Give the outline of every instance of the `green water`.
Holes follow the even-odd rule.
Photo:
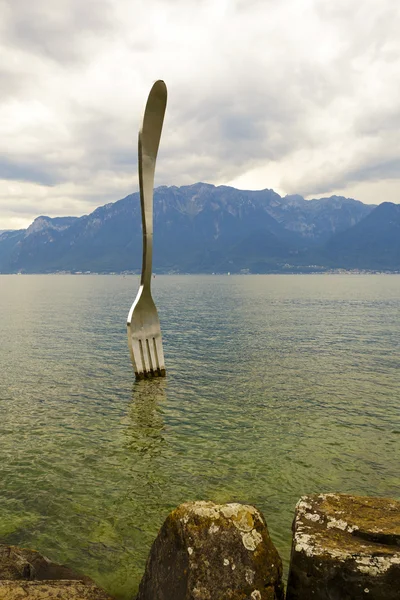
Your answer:
[[[400,497],[400,276],[158,276],[152,284],[162,323],[168,378],[135,384],[126,341],[125,319],[137,290],[138,277],[104,276],[0,276],[0,542],[28,546],[88,574],[118,598],[131,598],[138,585],[150,545],[169,510],[185,500],[200,499],[252,502],[264,512],[273,539],[287,565],[291,536],[290,527],[296,500],[304,493],[333,491]]]

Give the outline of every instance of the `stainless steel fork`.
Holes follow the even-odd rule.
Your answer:
[[[156,307],[151,294],[153,231],[153,200],[154,178],[157,154],[161,135],[167,99],[167,90],[164,81],[158,80],[154,84],[148,96],[138,141],[138,159],[143,241],[143,250],[142,271],[139,291],[127,317],[128,343],[136,378],[140,379],[152,376],[166,376],[164,357],[160,324]]]

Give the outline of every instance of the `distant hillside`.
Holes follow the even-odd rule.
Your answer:
[[[378,206],[366,217],[351,228],[336,234],[329,240],[324,249],[326,261],[345,268],[368,269],[393,269],[400,270],[400,205],[385,202]]]
[[[229,187],[199,183],[189,186],[156,188],[154,196],[154,272],[306,272],[335,267],[400,270],[398,247],[398,205],[384,204],[376,207],[351,199],[336,196],[308,201],[297,195],[282,197],[272,190],[244,191]],[[7,273],[19,272],[40,273],[59,271],[86,271],[103,272],[140,270],[142,249],[140,203],[138,193],[96,209],[93,213],[80,217],[51,218],[43,216],[37,218],[27,230],[0,232],[0,272]]]

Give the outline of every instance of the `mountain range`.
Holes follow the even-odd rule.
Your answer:
[[[159,186],[154,193],[154,272],[214,273],[231,272],[269,273],[278,272],[311,272],[342,268],[349,269],[400,271],[400,205],[385,202],[377,206],[364,204],[356,200],[337,196],[308,200],[298,195],[281,196],[272,190],[242,191],[231,187],[198,183],[188,186]],[[80,217],[56,217],[38,216],[26,230],[0,231],[0,273],[94,272],[140,271],[141,266],[142,246],[139,192],[96,209],[91,214]]]

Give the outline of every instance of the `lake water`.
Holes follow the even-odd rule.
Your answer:
[[[136,276],[51,276],[0,276],[0,542],[28,546],[88,574],[118,598],[131,598],[138,586],[150,545],[169,511],[183,501],[199,499],[253,503],[264,512],[273,539],[287,567],[291,540],[291,523],[296,502],[304,493],[337,491],[400,498],[400,276],[367,275],[275,276],[160,276],[153,280],[154,295],[161,317],[168,378],[135,383],[126,340],[126,317],[139,285]]]

